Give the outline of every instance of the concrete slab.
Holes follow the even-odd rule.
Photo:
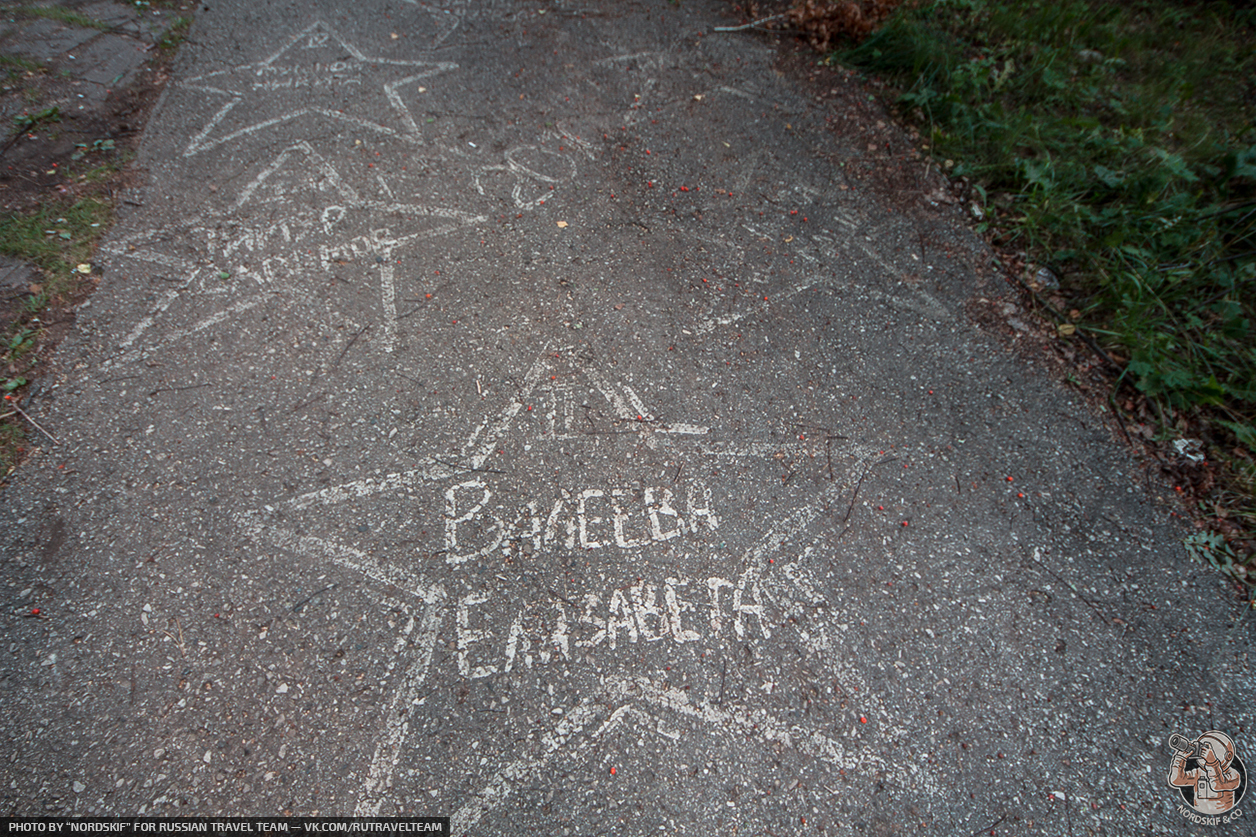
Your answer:
[[[5,45],[7,49],[17,54],[29,56],[43,63],[62,56],[99,35],[99,31],[70,26],[52,20],[40,19],[29,22],[20,28],[21,37]]]
[[[144,44],[133,39],[106,34],[79,50],[76,56],[78,63],[78,75],[83,79],[107,90],[128,84],[138,70],[147,60],[149,56]]]
[[[113,27],[124,27],[129,24],[134,25],[139,11],[135,5],[129,6],[112,2],[95,2],[80,6],[76,11],[85,16],[109,25]]]
[[[847,86],[855,130],[833,134],[829,111],[777,70],[777,55],[752,33],[720,33],[722,3],[399,5],[383,16],[222,0],[203,11],[142,152],[148,186],[103,249],[104,281],[61,350],[62,376],[28,407],[61,441],[40,451],[0,503],[1,578],[10,610],[0,664],[9,699],[0,727],[13,766],[0,795],[15,814],[449,814],[458,834],[835,833],[1184,834],[1194,828],[1170,782],[1170,734],[1225,730],[1247,757],[1256,703],[1251,618],[1218,576],[1185,562],[1181,526],[1093,411],[968,316],[1004,293],[960,215],[923,197],[936,185]],[[889,170],[919,191],[875,187]]]

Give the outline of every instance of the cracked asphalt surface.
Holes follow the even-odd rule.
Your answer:
[[[1186,561],[1182,526],[1098,414],[975,314],[1011,297],[957,207],[931,199],[939,186],[850,78],[826,70],[821,90],[757,33],[716,31],[734,22],[720,3],[383,2],[368,9],[213,0],[200,11],[140,150],[146,177],[102,251],[103,280],[29,411],[57,436],[18,472],[2,503],[4,810],[15,815],[437,815],[465,834],[1253,834],[1250,816],[1214,829],[1189,823],[1167,781],[1170,734],[1226,730],[1246,757],[1254,739],[1253,619],[1220,577]]]

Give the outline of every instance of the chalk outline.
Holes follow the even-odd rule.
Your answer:
[[[457,63],[367,57],[360,49],[340,36],[332,27],[319,19],[291,37],[283,47],[266,59],[195,77],[180,83],[181,88],[224,95],[230,98],[193,138],[183,153],[183,157],[191,157],[243,136],[313,113],[413,143],[419,142],[419,128],[410,111],[397,92],[399,88],[425,78],[456,69]],[[272,65],[300,41],[319,32],[335,41],[354,59],[377,68],[381,65],[396,67],[429,67],[429,69],[383,84],[382,91],[403,127],[403,132],[366,119],[349,116],[338,111],[314,107],[303,107],[283,115],[262,120],[211,141],[207,139],[217,126],[250,94],[206,82],[219,77],[227,77],[251,70],[257,72]]]
[[[873,768],[884,769],[887,765],[883,758],[867,753],[854,756],[838,741],[815,729],[784,722],[765,712],[740,705],[714,706],[707,701],[693,702],[686,691],[640,676],[602,678],[605,694],[597,696],[597,702],[584,703],[566,710],[557,728],[561,733],[545,737],[543,751],[539,756],[519,758],[499,769],[451,818],[451,833],[464,834],[547,764],[568,750],[568,756],[583,762],[586,755],[603,737],[625,723],[632,723],[635,731],[657,733],[676,741],[682,734],[666,730],[662,713],[668,712],[700,722],[731,740],[754,738],[798,750],[841,769]],[[598,706],[609,705],[608,701],[626,701],[610,712],[592,733],[581,736],[599,717]]]
[[[448,219],[450,223],[410,233],[390,241],[376,253],[383,261],[379,264],[381,312],[383,331],[381,346],[386,353],[395,349],[397,322],[393,252],[413,242],[448,234],[462,227],[487,223],[488,217],[440,207],[364,199],[344,180],[334,166],[314,150],[308,141],[300,141],[281,151],[241,192],[239,197],[222,215],[205,218],[196,216],[178,226],[178,230],[187,230],[222,219],[235,217],[244,206],[273,175],[282,169],[292,155],[298,152],[306,156],[305,169],[319,172],[343,200],[349,209],[361,209],[419,217]],[[102,251],[111,255],[151,262],[184,272],[184,281],[164,294],[157,304],[136,325],[117,346],[125,353],[104,363],[104,368],[121,363],[131,362],[147,356],[145,351],[130,348],[181,295],[189,289],[199,276],[223,269],[214,265],[204,266],[192,261],[149,251],[130,251],[136,242],[148,241],[169,231],[163,227],[128,235],[101,247]],[[163,345],[185,338],[264,302],[274,292],[266,291],[238,301],[189,327],[172,332],[162,340]]]
[[[432,652],[442,618],[440,604],[449,599],[442,584],[428,585],[421,577],[396,566],[381,563],[362,550],[322,538],[301,535],[291,529],[266,523],[265,517],[274,507],[232,514],[245,537],[300,554],[319,553],[346,569],[355,570],[374,580],[406,590],[425,604],[424,625],[416,657],[407,669],[385,714],[383,738],[378,742],[367,772],[366,792],[354,810],[357,816],[378,816],[402,752],[409,729],[401,710],[412,704],[430,668]],[[385,492],[415,488],[463,474],[446,464],[432,460],[415,469],[347,483],[299,495],[281,504],[293,510],[332,505]],[[774,554],[809,527],[829,503],[851,487],[850,479],[836,482],[761,536],[742,556],[739,586],[744,589],[757,582]],[[547,346],[525,374],[522,386],[493,422],[485,421],[475,428],[462,446],[462,455],[479,471],[551,367],[555,352]],[[622,397],[598,370],[587,364],[580,367],[596,391],[600,392],[620,418],[636,418],[629,407],[645,407],[627,384]],[[581,722],[540,761],[517,760],[498,774],[503,785],[513,776],[521,778],[542,767],[557,750],[585,726]],[[721,445],[698,455],[749,457],[781,450],[782,442],[764,442],[741,446]],[[860,460],[844,472],[848,478],[878,454],[871,446],[853,445]],[[458,814],[475,822],[493,807],[463,808]],[[704,436],[709,428],[685,424],[682,435]],[[618,716],[612,716],[580,750],[587,749]],[[640,432],[650,433],[648,425]]]
[[[421,3],[417,0],[403,0],[406,2],[423,10],[439,25],[449,19],[439,15],[447,15],[453,17],[453,23],[440,34],[433,42],[430,48],[435,49],[447,40],[462,23],[466,10],[465,8],[454,11],[442,8],[433,8],[427,3]]]

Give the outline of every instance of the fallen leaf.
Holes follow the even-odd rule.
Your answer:
[[[1076,331],[1076,327],[1072,324],[1068,323],[1064,323],[1059,325],[1057,329],[1060,336],[1065,336],[1065,337],[1073,335]]]

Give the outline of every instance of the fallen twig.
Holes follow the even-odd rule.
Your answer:
[[[167,387],[155,389],[149,393],[149,397],[165,392],[179,392],[197,388],[201,388],[211,386],[211,383],[203,383],[201,384],[192,385],[181,387]]]
[[[978,829],[971,834],[970,837],[977,837],[977,835],[982,834],[989,831],[993,831],[994,828],[1001,824],[1007,819],[1008,815],[1005,814],[994,822],[987,826]]]
[[[783,13],[760,19],[747,24],[733,27],[713,27],[713,31],[724,32],[735,32],[753,28],[761,24],[789,16]]]
[[[364,332],[368,330],[371,324],[368,323],[355,333],[342,350],[340,354],[332,364],[333,366],[339,363]]]
[[[291,612],[297,613],[304,605],[312,600],[319,595],[335,587],[335,584],[331,584],[313,593],[291,607]]]
[[[1032,555],[1028,557],[1042,569],[1058,581],[1069,587],[1079,599],[1096,612],[1096,613],[1106,625],[1109,620],[1101,609],[1097,605],[1084,595],[1081,592],[1077,586],[1067,579],[1063,578],[1042,562],[1035,556]]]
[[[20,407],[15,403],[10,403],[10,405],[16,413],[18,413],[35,427],[51,439],[54,444],[59,444],[58,439],[45,429]]]
[[[322,392],[318,392],[307,401],[301,402],[292,408],[292,412],[296,412],[316,402],[323,394]]]
[[[425,386],[423,382],[417,379],[400,372],[394,369],[395,370],[388,370],[393,373],[420,386],[420,387]]]
[[[881,464],[897,461],[897,457],[891,457],[870,465],[861,476],[856,485],[846,514],[843,519],[843,526],[845,526],[853,509],[860,488],[864,480],[871,470]]]
[[[178,637],[168,631],[163,629],[163,633],[172,640],[176,642],[176,645],[179,649],[183,658],[186,659],[187,655],[186,647],[180,622],[178,618],[173,619],[177,625]]]

